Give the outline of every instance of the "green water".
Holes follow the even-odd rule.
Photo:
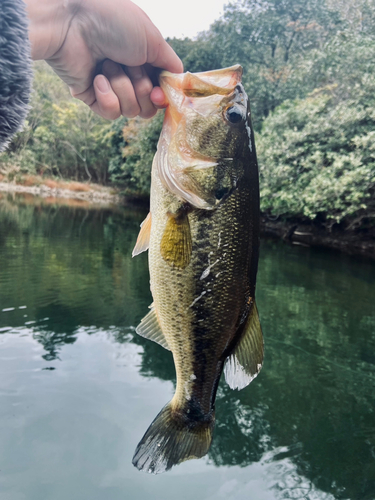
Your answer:
[[[232,391],[221,380],[216,405],[217,423],[212,447],[206,458],[187,462],[162,475],[154,476],[139,472],[130,464],[134,449],[153,418],[173,394],[175,378],[171,355],[159,346],[135,335],[134,328],[146,312],[151,301],[146,254],[131,260],[131,253],[144,213],[129,209],[116,210],[70,207],[2,195],[0,205],[0,500],[194,500],[216,500],[331,499],[375,500],[375,263],[326,251],[286,245],[280,242],[262,241],[257,290],[257,301],[265,338],[265,362],[261,374],[246,390]]]

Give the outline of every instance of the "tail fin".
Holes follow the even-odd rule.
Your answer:
[[[208,452],[212,439],[212,433],[215,421],[213,413],[205,419],[197,421],[189,420],[179,412],[174,412],[171,407],[171,403],[168,403],[161,411],[154,420],[137,446],[132,462],[139,470],[155,474],[161,473],[169,470],[173,466],[190,459],[203,457]]]

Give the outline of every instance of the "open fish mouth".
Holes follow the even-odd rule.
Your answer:
[[[234,65],[232,67],[204,72],[194,73],[189,72],[178,74],[173,74],[167,71],[163,71],[159,76],[159,82],[164,91],[167,85],[181,92],[190,97],[204,97],[215,94],[225,95],[231,92],[237,84],[241,82],[243,71],[241,65]]]
[[[155,164],[160,178],[166,189],[194,207],[211,211],[219,204],[221,199],[209,194],[202,181],[202,176],[209,177],[220,162],[233,161],[233,157],[223,154],[227,142],[225,137],[218,142],[214,137],[219,127],[223,124],[229,125],[220,128],[229,136],[235,129],[242,128],[249,118],[248,99],[241,82],[242,68],[239,64],[228,68],[198,73],[171,74],[165,71],[160,74],[159,81],[169,103],[165,116],[162,134],[160,138]],[[191,131],[207,118],[210,125],[202,130],[198,137]],[[226,187],[224,191],[228,192],[230,188]]]
[[[159,83],[165,94],[169,105],[169,111],[173,119],[178,122],[182,115],[185,107],[191,107],[204,116],[216,111],[216,108],[222,100],[224,96],[228,96],[233,93],[237,85],[241,83],[242,75],[243,71],[241,65],[236,65],[229,68],[197,73],[191,73],[173,74],[164,70],[159,76]],[[210,96],[210,100],[204,99]]]

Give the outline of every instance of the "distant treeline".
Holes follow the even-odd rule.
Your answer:
[[[262,210],[268,216],[319,221],[328,226],[339,223],[346,227],[374,227],[375,214],[375,0],[237,0],[226,7],[223,16],[195,40],[189,38],[168,40],[184,62],[185,69],[194,72],[241,64],[244,69],[243,82],[251,101],[260,169]],[[25,129],[14,140],[9,151],[0,156],[0,172],[12,178],[26,173],[45,174],[104,183],[111,182],[121,187],[125,194],[137,197],[147,197],[149,193],[149,173],[162,123],[162,113],[150,121],[120,119],[111,124],[95,116],[82,104],[71,99],[67,90],[45,65],[36,65],[32,106]]]

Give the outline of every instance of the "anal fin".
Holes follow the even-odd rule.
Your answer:
[[[264,354],[264,348],[263,337],[257,309],[255,301],[251,308],[245,324],[243,328],[242,335],[233,352],[227,359],[224,369],[225,379],[229,386],[233,389],[241,389],[247,386],[258,374],[262,366]]]
[[[162,331],[157,315],[156,310],[152,303],[150,307],[150,312],[142,319],[140,323],[136,329],[136,333],[143,337],[153,341],[159,344],[166,349],[170,350],[168,343]]]
[[[149,244],[151,228],[151,212],[149,212],[145,220],[141,224],[141,228],[138,236],[137,241],[132,253],[132,257],[133,257],[149,249]]]

